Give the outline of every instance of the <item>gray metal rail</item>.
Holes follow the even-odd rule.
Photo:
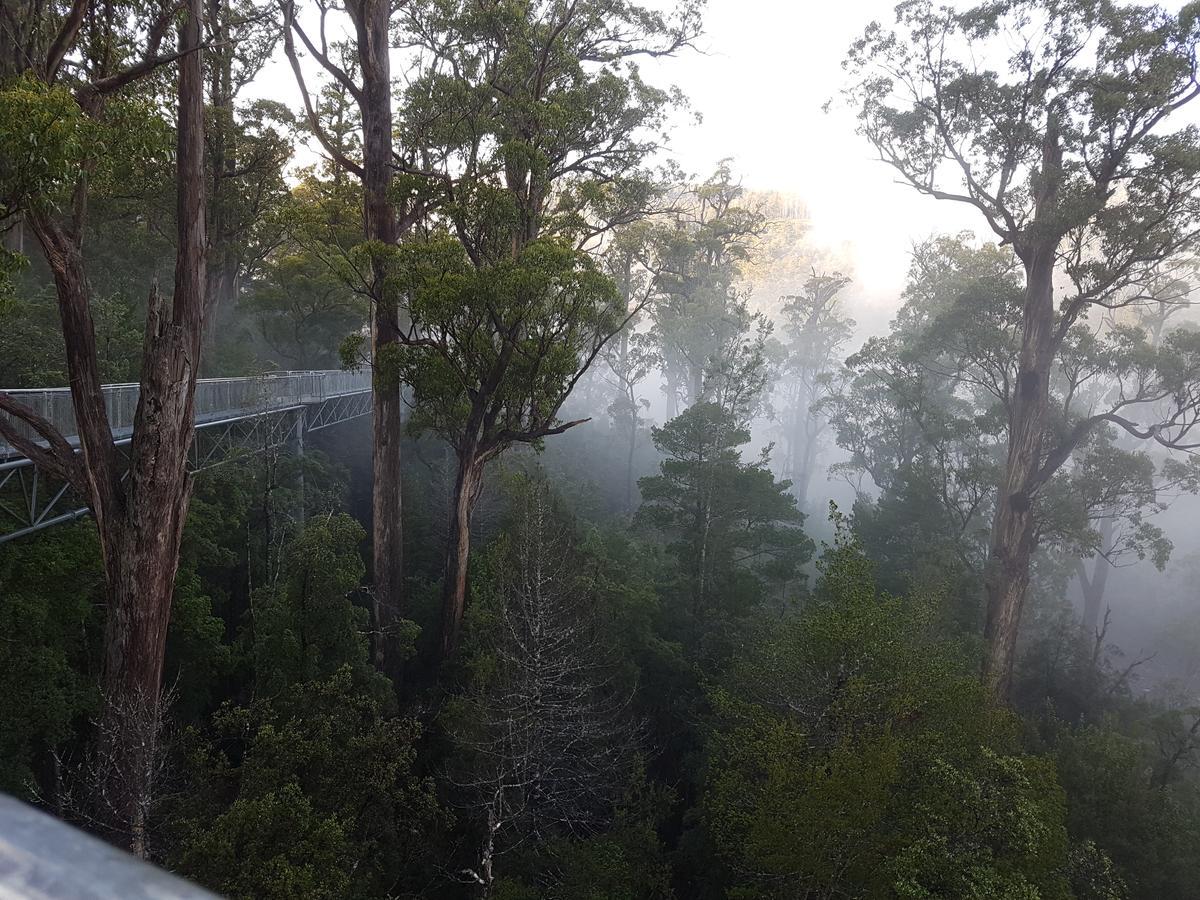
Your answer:
[[[291,443],[302,453],[306,434],[371,414],[371,384],[368,372],[312,371],[283,373],[251,378],[207,379],[198,382],[196,397],[196,430],[189,457],[189,468],[194,474],[236,458],[236,451],[259,452]],[[81,498],[75,496],[69,486],[42,472],[14,448],[0,440],[0,544],[75,520],[89,513]],[[77,438],[69,389],[36,389],[9,392],[54,424],[74,444]],[[111,385],[104,388],[114,440],[119,447],[129,444],[137,403],[138,385]],[[37,440],[31,430],[21,425],[22,432]]]
[[[285,372],[253,377],[202,379],[198,381],[195,398],[195,417],[198,425],[206,423],[264,413],[300,405],[309,405],[342,396],[370,391],[370,374],[364,371],[325,370]],[[47,419],[73,443],[77,433],[69,387],[5,391]],[[140,387],[136,384],[116,384],[103,387],[113,438],[119,441],[131,435]],[[20,453],[0,439],[0,460],[22,457]],[[22,422],[11,417],[5,417],[22,434],[37,441],[37,435]]]
[[[215,895],[139,860],[127,853],[10,797],[0,794],[0,900],[162,900],[218,900]]]

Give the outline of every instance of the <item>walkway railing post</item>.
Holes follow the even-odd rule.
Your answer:
[[[302,526],[306,519],[305,448],[307,424],[307,407],[301,406],[297,414],[298,418],[295,430],[295,452],[298,464],[297,469],[297,488],[298,500],[297,519]]]

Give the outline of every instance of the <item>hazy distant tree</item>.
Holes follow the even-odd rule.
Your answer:
[[[253,286],[249,305],[264,339],[287,369],[334,369],[340,364],[339,347],[346,335],[354,332],[367,321],[366,306],[321,259],[297,247],[293,252],[275,253],[263,264],[261,280]]]
[[[764,317],[750,312],[745,297],[738,293],[739,265],[750,257],[754,243],[767,227],[761,212],[745,203],[743,187],[735,181],[729,160],[725,160],[705,183],[682,189],[664,226],[655,232],[651,266],[655,272],[658,297],[651,310],[653,325],[651,332],[656,343],[667,390],[669,415],[676,415],[681,399],[685,406],[713,399],[713,390],[727,384],[721,376],[746,363],[741,357],[751,343],[770,327]]]
[[[608,407],[609,416],[626,442],[624,511],[628,516],[634,512],[634,462],[645,420],[641,413],[650,405],[649,400],[639,394],[639,387],[655,368],[657,356],[652,336],[645,331],[637,331],[642,316],[637,316],[606,346],[604,353],[606,377],[616,388],[616,394]],[[656,294],[657,278],[649,267],[648,258],[655,227],[647,223],[638,223],[615,232],[602,260],[603,270],[612,280],[627,309],[643,310]]]
[[[639,313],[605,348],[604,356],[606,379],[618,389],[608,408],[608,414],[625,440],[625,515],[634,513],[634,462],[643,425],[642,410],[650,407],[650,401],[638,393],[638,386],[647,379],[659,360],[652,335],[638,328],[643,317]],[[600,263],[624,300],[626,310],[643,311],[658,292],[658,278],[650,267],[649,259],[656,226],[649,222],[638,222],[615,231]]]
[[[873,338],[847,362],[852,376],[828,403],[840,442],[852,455],[837,467],[844,473],[867,473],[881,493],[878,507],[860,522],[874,517],[878,537],[887,542],[892,563],[914,575],[921,568],[913,554],[929,559],[944,575],[956,560],[974,579],[985,575],[988,531],[1000,483],[1020,354],[1021,288],[1010,254],[992,245],[976,247],[967,239],[943,237],[917,246],[903,304],[887,337]],[[1037,547],[1081,561],[1100,553],[1106,566],[1135,558],[1152,560],[1161,568],[1170,552],[1170,543],[1150,519],[1170,492],[1195,488],[1200,469],[1179,460],[1154,461],[1146,453],[1117,446],[1110,426],[1102,426],[1078,440],[1073,453],[1045,483],[1033,520]],[[1109,324],[1092,331],[1076,328],[1066,337],[1051,371],[1053,410],[1048,425],[1057,434],[1131,385],[1138,366],[1153,353],[1144,332]],[[1099,617],[1105,568],[1094,583],[1085,573],[1084,639],[1090,647]],[[908,515],[908,529],[899,524]]]
[[[796,292],[815,272],[839,272],[847,270],[849,263],[844,254],[815,244],[811,241],[812,215],[798,195],[773,191],[764,191],[751,188],[743,196],[743,203],[760,214],[764,220],[764,228],[754,241],[753,253],[739,264],[741,286],[748,293],[752,307],[759,310],[774,312],[779,298]]]
[[[897,7],[898,33],[872,24],[847,60],[855,80],[847,95],[860,111],[861,131],[904,181],[928,196],[970,205],[1018,258],[1023,271],[1019,363],[1015,378],[1003,478],[995,513],[986,583],[987,602],[985,678],[998,698],[1007,692],[1033,552],[1036,547],[1036,507],[1045,484],[1095,428],[1108,423],[1164,446],[1187,447],[1196,421],[1200,342],[1195,335],[1177,335],[1113,403],[1073,418],[1060,432],[1052,426],[1051,371],[1074,326],[1094,307],[1114,308],[1142,302],[1156,263],[1187,248],[1195,237],[1200,205],[1200,136],[1193,127],[1168,130],[1170,117],[1200,94],[1195,72],[1200,20],[1190,5],[1177,15],[1157,7],[1111,3],[1106,0],[1004,0],[959,11],[916,0]],[[1056,274],[1067,290],[1057,304],[1054,295]]]
[[[903,300],[888,335],[870,338],[847,362],[847,373],[824,407],[849,458],[834,467],[865,497],[871,494],[862,477],[879,492],[874,510],[860,503],[856,524],[873,532],[860,534],[884,572],[919,581],[931,569],[945,577],[955,571],[973,578],[980,576],[986,560],[988,525],[999,480],[998,457],[1004,438],[1003,404],[1007,402],[1011,369],[1016,365],[1011,332],[1020,290],[1009,254],[989,245],[978,248],[962,238],[936,238],[915,248]]]
[[[743,462],[738,448],[750,441],[750,435],[732,414],[714,403],[699,403],[652,432],[655,444],[665,456],[660,474],[639,480],[643,501],[638,517],[666,537],[668,552],[678,564],[678,614],[684,637],[696,647],[731,641],[730,628],[747,617],[753,605],[762,601],[766,582],[785,588],[811,554],[812,544],[800,528],[803,518],[788,492],[789,482],[775,482],[765,455],[755,462]]]
[[[779,336],[784,351],[778,363],[773,392],[783,444],[781,473],[792,482],[792,491],[801,510],[806,510],[809,488],[823,451],[829,424],[821,403],[830,395],[841,364],[841,354],[854,329],[854,322],[843,313],[838,295],[850,280],[839,274],[818,274],[815,269],[799,294],[784,296]]]
[[[411,119],[435,119],[433,162],[399,165],[402,170],[440,190],[440,208],[425,244],[395,257],[395,292],[407,297],[412,324],[396,357],[401,376],[413,386],[414,424],[434,431],[452,443],[458,459],[443,590],[442,653],[454,648],[465,606],[471,518],[487,463],[515,443],[535,443],[580,423],[559,420],[563,403],[607,343],[633,315],[588,253],[604,233],[642,218],[658,206],[659,185],[644,163],[659,147],[666,114],[679,98],[644,82],[634,61],[643,56],[669,56],[689,45],[698,28],[698,4],[688,0],[666,15],[628,1],[589,0],[568,4],[542,0],[520,4],[429,3],[414,5],[408,29],[434,61],[408,92]]]
[[[607,356],[606,364],[617,387],[616,395],[608,407],[608,412],[614,424],[625,441],[625,477],[624,510],[627,515],[634,512],[635,470],[635,457],[648,420],[642,414],[649,405],[649,400],[639,394],[639,386],[654,369],[655,355],[645,332],[631,332],[632,325],[621,332]]]
[[[1200,769],[1200,706],[1182,710],[1166,710],[1154,721],[1154,739],[1160,754],[1154,780],[1158,786],[1165,789],[1173,780],[1184,776],[1187,771]]]
[[[272,8],[261,0],[206,0],[208,31],[212,38],[206,89],[209,116],[208,143],[209,225],[209,266],[206,296],[210,320],[227,321],[240,292],[241,282],[273,244],[273,212],[288,195],[283,173],[292,148],[275,119],[290,121],[291,114],[271,102],[262,101],[238,105],[239,96],[268,63],[280,35],[278,23],[267,12]]]
[[[353,251],[362,239],[361,199],[355,186],[336,169],[329,178],[315,171],[306,172],[276,214],[280,239],[264,260],[245,291],[244,308],[256,321],[261,337],[285,366],[296,368],[327,368],[338,365],[340,347],[347,335],[361,333],[370,317],[369,293],[354,288]]]
[[[1160,526],[1153,523],[1153,516],[1167,509],[1170,498],[1183,493],[1194,493],[1200,486],[1200,469],[1194,457],[1157,461],[1141,449],[1124,449],[1117,440],[1121,433],[1111,429],[1101,429],[1076,453],[1066,473],[1048,491],[1048,506],[1074,515],[1074,522],[1064,522],[1069,538],[1060,542],[1071,556],[1076,557],[1076,571],[1083,598],[1081,621],[1084,645],[1094,644],[1104,611],[1105,590],[1110,569],[1148,559],[1160,571],[1165,567],[1175,546]]]

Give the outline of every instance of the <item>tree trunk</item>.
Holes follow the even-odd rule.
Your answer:
[[[373,418],[373,515],[372,548],[375,620],[380,636],[375,648],[376,663],[396,684],[402,674],[403,650],[399,643],[398,625],[403,613],[403,576],[401,454],[402,425],[400,385],[396,374],[386,369],[391,351],[399,342],[398,307],[395,297],[385,290],[386,261],[377,253],[373,265],[372,361],[375,368],[372,404]],[[364,0],[356,21],[363,85],[362,101],[364,214],[366,239],[390,247],[398,243],[399,231],[395,209],[388,195],[392,180],[392,109],[388,28],[390,7],[387,0]]]
[[[176,447],[165,448],[159,479],[131,496],[125,520],[102,526],[106,578],[109,598],[105,630],[102,684],[103,710],[99,727],[96,786],[104,800],[99,811],[115,838],[141,858],[147,856],[147,821],[153,804],[159,764],[160,700],[162,669],[182,532],[188,504],[187,477],[174,477],[168,458],[176,456]]]
[[[1042,246],[1033,250],[1026,265],[1027,281],[1024,302],[1023,336],[1015,395],[1012,402],[1006,469],[997,504],[986,580],[986,613],[985,634],[987,649],[984,666],[984,680],[995,700],[1006,701],[1011,685],[1019,623],[1030,575],[1030,564],[1036,541],[1033,507],[1034,480],[1042,461],[1042,447],[1049,402],[1049,378],[1054,346],[1054,317],[1053,290],[1054,246]]]
[[[626,469],[626,486],[625,509],[626,515],[630,516],[634,515],[635,461],[638,433],[638,415],[636,406],[632,406],[629,442],[627,450]],[[636,398],[631,401],[636,404]],[[632,390],[630,394],[632,399]]]
[[[797,508],[802,512],[807,512],[808,494],[816,462],[817,437],[812,427],[810,407],[806,404],[798,411],[791,446],[791,469],[790,478],[792,482],[791,492],[796,501]]]
[[[26,455],[63,474],[86,498],[99,532],[107,598],[101,682],[102,705],[95,743],[93,811],[97,821],[139,856],[147,854],[147,818],[153,797],[163,660],[181,537],[189,499],[188,455],[193,435],[193,402],[203,327],[206,247],[204,145],[204,90],[201,33],[204,0],[187,0],[180,23],[176,176],[178,241],[173,296],[169,308],[154,288],[149,302],[141,365],[140,390],[125,474],[112,434],[99,369],[89,290],[81,247],[87,199],[86,175],[77,178],[71,219],[60,222],[46,206],[28,211],[28,220],[53,274],[66,354],[79,454],[45,421],[41,433],[49,445],[48,451],[31,444]],[[92,96],[88,113],[95,113],[102,101]],[[36,423],[36,416],[24,409],[26,421]]]
[[[1078,573],[1083,599],[1083,607],[1081,619],[1082,640],[1086,649],[1090,650],[1098,632],[1102,606],[1111,565],[1105,556],[1111,549],[1113,527],[1111,518],[1104,518],[1101,523],[1101,552],[1094,556],[1090,576],[1082,560],[1078,564]]]
[[[473,450],[459,454],[459,463],[451,505],[446,564],[442,595],[442,610],[441,653],[443,658],[457,647],[466,600],[471,522],[474,508],[482,486],[481,467]]]
[[[111,500],[94,495],[93,506],[101,538],[109,600],[106,621],[102,683],[104,703],[100,725],[99,785],[112,829],[136,855],[146,856],[146,821],[153,798],[158,757],[162,668],[181,539],[189,501],[190,481],[187,465],[194,428],[194,394],[202,331],[205,280],[204,105],[201,42],[202,0],[189,0],[187,17],[180,29],[180,50],[192,50],[180,60],[177,142],[178,238],[174,296],[169,310],[154,290],[148,310],[140,387],[124,491]],[[83,447],[90,466],[92,445],[112,438],[93,434]]]
[[[209,136],[209,169],[211,184],[208,233],[211,243],[207,268],[205,296],[207,327],[204,335],[202,368],[207,372],[213,371],[211,358],[218,332],[225,330],[216,326],[220,318],[229,319],[230,308],[236,298],[239,270],[238,255],[230,243],[229,204],[233,201],[227,196],[237,165],[233,76],[234,47],[230,41],[229,26],[229,0],[207,0],[207,14],[214,45],[209,68],[209,96],[212,130]]]

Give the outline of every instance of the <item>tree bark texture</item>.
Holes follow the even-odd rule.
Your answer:
[[[1053,267],[1053,246],[1037,249],[1028,264],[1023,333],[1016,389],[1012,404],[1007,461],[993,526],[987,579],[985,633],[987,649],[984,665],[985,683],[996,700],[1005,700],[1010,690],[1019,624],[1030,576],[1030,565],[1036,541],[1033,507],[1035,482],[1042,460],[1043,439],[1049,406],[1049,378],[1054,346]]]
[[[995,701],[1006,702],[1011,687],[1020,619],[1030,578],[1030,564],[1036,545],[1036,529],[1033,506],[1043,463],[1043,444],[1049,408],[1049,382],[1057,345],[1053,282],[1057,249],[1062,236],[1056,221],[1059,189],[1063,179],[1061,136],[1057,116],[1051,113],[1043,139],[1041,166],[1036,182],[1033,223],[1014,248],[1025,269],[1026,283],[1023,301],[1022,339],[1014,394],[1010,402],[1007,460],[993,525],[989,560],[985,580],[985,637],[987,646],[983,669],[984,682]]]
[[[205,302],[205,265],[204,92],[201,41],[202,1],[189,0],[186,18],[180,28],[180,49],[189,52],[180,59],[177,141],[177,215],[178,241],[174,293],[170,308],[153,292],[147,319],[140,389],[123,504],[97,513],[110,593],[102,684],[105,700],[100,736],[114,745],[111,753],[100,752],[115,782],[114,825],[128,827],[130,847],[145,854],[144,832],[157,762],[162,667],[180,546],[190,493],[188,458],[194,430],[194,394],[199,362]]]
[[[387,371],[387,359],[400,340],[397,299],[385,289],[386,264],[377,254],[373,269],[371,348],[375,375],[372,401],[373,423],[372,466],[373,472],[372,527],[373,605],[379,637],[374,650],[376,665],[396,682],[401,676],[403,649],[399,644],[398,629],[404,606],[402,524],[401,443],[403,429],[400,387],[396,374]],[[355,23],[362,82],[363,175],[365,238],[389,247],[399,241],[399,226],[395,208],[389,193],[392,182],[393,123],[389,51],[389,3],[385,0],[364,0],[346,5]]]
[[[443,582],[441,644],[441,655],[446,657],[457,645],[466,603],[468,565],[470,549],[472,515],[482,487],[482,465],[473,451],[458,455],[459,462],[451,505],[446,566]]]

